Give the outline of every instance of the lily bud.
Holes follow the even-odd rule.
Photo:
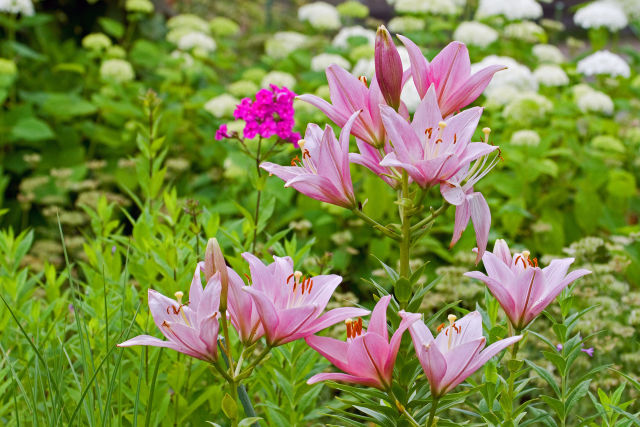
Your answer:
[[[217,273],[220,273],[221,290],[219,311],[226,311],[227,306],[228,284],[229,281],[227,267],[220,247],[216,238],[210,238],[205,251],[205,260],[204,265],[205,273],[205,277],[207,281]]]
[[[377,31],[375,45],[375,72],[378,83],[383,96],[388,105],[397,111],[399,107],[402,88],[402,83],[403,69],[400,56],[391,36],[385,26],[381,25]]]

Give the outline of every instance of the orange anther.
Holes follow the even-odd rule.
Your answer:
[[[247,279],[248,283],[251,283],[251,279],[249,275],[245,273],[244,274],[244,275]]]
[[[457,142],[457,134],[454,133],[453,145],[454,144],[458,143]]]
[[[443,142],[442,139],[438,138],[435,142],[435,144],[441,143]]]
[[[311,157],[310,154],[309,150],[308,149],[304,149],[303,154],[303,158],[304,160],[305,156],[309,158]]]
[[[296,166],[297,163],[295,162],[300,162],[300,160],[298,156],[296,155],[291,161],[291,166]]]
[[[352,326],[352,321],[349,319],[348,318],[345,322],[347,330],[347,338],[352,338],[352,331],[353,333]]]
[[[445,327],[445,323],[441,323],[437,328],[437,332],[439,332]]]
[[[366,76],[363,75],[358,78],[367,88],[368,86],[368,84]]]
[[[428,135],[429,140],[432,136],[432,134],[433,128],[428,128],[425,130],[425,134]]]
[[[292,275],[288,276],[286,283],[287,284],[288,284],[291,278],[294,277],[294,274],[290,274]]]

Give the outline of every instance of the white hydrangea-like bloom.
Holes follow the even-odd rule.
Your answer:
[[[311,60],[311,69],[316,72],[323,71],[330,65],[335,64],[345,69],[349,69],[351,65],[348,60],[341,56],[336,54],[323,53],[313,57]]]
[[[594,90],[588,90],[576,97],[576,103],[579,109],[584,112],[589,112],[602,113],[606,115],[611,115],[614,110],[614,105],[612,99],[606,94],[602,92]]]
[[[565,61],[565,57],[563,53],[555,46],[547,44],[538,44],[533,47],[533,53],[540,63],[547,63],[560,64]]]
[[[277,32],[269,39],[265,43],[265,51],[267,55],[273,58],[279,59],[287,57],[292,52],[297,49],[304,47],[308,41],[308,37],[305,35],[297,32],[289,31]]]
[[[476,15],[477,18],[499,15],[504,15],[508,20],[531,19],[536,19],[541,17],[543,12],[541,6],[534,0],[480,0]]]
[[[519,90],[509,85],[495,87],[489,94],[485,92],[486,98],[485,105],[487,109],[491,109],[501,107],[505,105],[517,97],[519,93]]]
[[[217,46],[215,40],[206,34],[199,32],[191,32],[184,35],[179,39],[177,44],[178,48],[182,50],[187,51],[194,49],[201,51],[199,52],[209,53],[215,51]]]
[[[522,129],[524,130],[519,130],[514,133],[511,138],[511,144],[517,146],[526,146],[535,147],[539,145],[541,140],[540,136],[536,131],[527,129]]]
[[[298,19],[303,22],[307,21],[313,28],[323,30],[334,30],[340,28],[341,24],[339,12],[334,6],[326,2],[318,1],[302,6],[298,9]]]
[[[579,9],[574,16],[574,22],[579,26],[586,29],[604,27],[615,32],[627,26],[628,22],[625,12],[618,4],[608,1],[599,0]]]
[[[626,61],[621,57],[607,50],[601,50],[590,55],[579,61],[577,65],[577,71],[586,76],[597,75],[608,75],[613,77],[620,76],[627,78],[630,76],[630,68]]]
[[[191,30],[208,34],[210,30],[209,25],[205,20],[196,15],[192,14],[182,14],[174,16],[167,21],[167,27],[172,30],[179,28],[183,28]]]
[[[204,106],[204,109],[215,117],[219,118],[226,117],[231,117],[236,107],[240,102],[238,99],[231,95],[227,94],[223,94],[209,100]]]
[[[407,82],[403,88],[401,95],[401,101],[404,102],[407,108],[410,113],[414,113],[421,101],[420,96],[414,83],[412,77]]]
[[[35,12],[33,4],[31,0],[0,0],[0,12],[5,12],[13,14],[21,14],[27,16],[32,16]]]
[[[533,118],[542,118],[553,109],[553,103],[544,96],[532,91],[528,91],[526,92],[520,92],[511,100],[507,103],[503,111],[503,115],[510,120],[521,122],[527,121]]]
[[[486,95],[490,96],[493,91],[500,87],[509,86],[521,91],[537,91],[538,85],[533,73],[525,66],[519,63],[512,58],[493,55],[485,57],[480,63],[472,64],[471,69],[472,74],[487,66],[499,64],[508,67],[496,73],[487,87],[485,91]]]
[[[171,52],[171,58],[182,60],[183,64],[187,68],[191,67],[194,63],[194,59],[189,53],[178,50],[174,50],[175,51]]]
[[[467,22],[462,22],[456,29],[453,35],[454,40],[459,41],[471,46],[486,47],[498,39],[498,32],[492,28],[479,22],[473,21],[469,21]]]
[[[135,78],[135,74],[132,65],[124,59],[109,59],[104,61],[103,61],[100,67],[100,75],[103,80],[113,80],[119,82],[125,82],[133,80]]]
[[[443,14],[448,15],[457,14],[460,10],[460,1],[444,0],[395,0],[394,5],[396,11],[403,13],[422,13]]]
[[[538,67],[533,73],[535,77],[539,84],[546,86],[563,86],[569,84],[569,79],[567,75],[562,68],[556,65],[549,64],[545,64]]]
[[[375,45],[375,40],[376,34],[374,30],[367,29],[361,26],[343,27],[334,38],[332,42],[333,46],[338,48],[345,49],[349,48],[349,38],[365,38],[370,45]]]
[[[292,90],[296,83],[296,80],[294,76],[288,73],[280,71],[271,71],[264,76],[261,82],[261,86],[265,88],[272,84],[280,87],[284,86]]]
[[[358,76],[364,76],[370,79],[375,72],[375,63],[373,59],[362,58],[357,62],[351,71],[353,75]]]
[[[640,1],[636,0],[614,0],[614,2],[622,8],[626,14],[629,19],[633,20],[640,19]]]
[[[538,25],[533,22],[529,21],[523,21],[516,23],[510,24],[505,27],[504,32],[505,36],[513,39],[522,40],[528,42],[534,42],[539,41],[541,37],[544,37],[545,33],[544,29]]]
[[[101,50],[105,50],[110,47],[112,43],[109,37],[102,33],[92,33],[85,36],[82,40],[82,46],[87,49],[99,51]]]
[[[426,25],[426,20],[411,16],[396,16],[389,21],[387,26],[390,31],[395,33],[399,33],[420,31],[424,29]]]

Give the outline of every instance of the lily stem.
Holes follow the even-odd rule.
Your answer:
[[[391,387],[387,388],[387,392],[392,399],[395,403],[397,408],[401,415],[401,416],[405,417],[408,422],[414,427],[420,427],[420,425],[406,410],[400,401],[398,400],[393,392]]]
[[[405,206],[409,199],[409,190],[408,176],[407,172],[403,170],[402,175],[402,188],[400,196],[400,211],[402,230],[402,238],[400,248],[400,276],[407,278],[410,276],[410,267],[409,262],[410,258],[411,230],[410,217],[408,214],[409,206]]]
[[[434,422],[437,409],[439,401],[439,398],[435,397],[433,397],[428,421],[426,425],[428,427],[432,427],[436,424]]]
[[[355,215],[362,219],[369,224],[374,228],[382,233],[386,236],[392,239],[397,241],[401,241],[402,237],[387,227],[379,223],[357,208],[354,208],[352,211]]]
[[[257,183],[258,188],[257,191],[257,198],[255,210],[255,220],[253,233],[252,248],[251,252],[255,253],[259,222],[260,205],[262,189],[261,176],[260,161],[261,163],[261,155],[262,137],[259,137],[258,145],[255,159],[256,161]]]
[[[513,406],[515,402],[516,398],[515,393],[515,371],[511,369],[510,370],[508,382],[508,396],[511,401],[510,409],[507,414],[507,420],[511,420],[513,412]],[[517,355],[519,348],[520,341],[517,341],[511,348],[511,360],[517,360]],[[519,335],[521,330],[517,329],[516,328],[515,335]]]
[[[250,375],[251,371],[268,355],[271,349],[271,347],[270,346],[266,346],[263,350],[237,377],[237,378],[242,379]]]

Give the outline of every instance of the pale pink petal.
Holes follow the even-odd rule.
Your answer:
[[[306,383],[310,385],[323,381],[337,381],[358,384],[371,387],[379,388],[383,388],[382,384],[377,380],[373,378],[360,377],[352,375],[339,373],[322,373],[312,376]]]
[[[450,350],[443,354],[447,362],[447,371],[444,377],[441,381],[441,386],[448,390],[451,384],[458,379],[471,364],[478,353],[484,348],[486,340],[483,336],[474,340],[465,343],[455,347],[452,346]]]
[[[546,284],[555,284],[561,282],[565,277],[571,264],[574,262],[574,258],[565,258],[563,259],[556,259],[552,260],[548,266],[542,269],[544,276]]]
[[[490,82],[494,74],[499,71],[506,69],[506,67],[501,65],[493,65],[482,69],[470,76],[463,84],[458,87],[443,106],[443,110],[448,111],[454,111],[463,108],[477,99],[482,93]]]
[[[484,266],[487,272],[488,276],[493,278],[500,283],[507,285],[514,282],[516,278],[510,268],[504,263],[502,259],[497,256],[494,249],[494,253],[489,252],[485,252],[482,259],[483,259]]]
[[[470,219],[471,214],[470,210],[469,203],[465,201],[465,202],[460,205],[456,207],[455,215],[454,230],[451,243],[450,244],[450,248],[454,246],[460,238],[462,234],[466,228]]]
[[[194,310],[196,310],[200,302],[203,291],[203,287],[201,277],[201,272],[204,272],[204,262],[199,262],[196,267],[192,280],[191,286],[189,292],[189,307]]]
[[[388,342],[388,335],[387,316],[386,314],[388,306],[391,300],[391,295],[386,295],[379,300],[375,306],[371,315],[367,328],[367,333],[373,333],[377,334],[383,338],[384,340]]]
[[[494,246],[493,254],[500,260],[504,263],[507,268],[510,268],[512,261],[512,257],[508,246],[505,240],[501,239],[497,239]]]
[[[310,335],[304,339],[307,344],[340,370],[347,372],[349,369],[347,361],[347,357],[348,343],[329,337]]]
[[[265,334],[269,343],[274,342],[275,335],[279,322],[279,317],[273,304],[265,294],[251,286],[243,288],[243,291],[248,292],[252,296],[265,331]]]
[[[351,373],[357,376],[380,379],[383,382],[387,380],[384,376],[383,367],[385,361],[386,361],[389,349],[389,345],[387,341],[378,334],[370,333],[366,333],[355,338],[350,344],[347,354],[347,361],[349,365]]]
[[[299,95],[297,98],[314,106],[322,111],[328,118],[339,126],[341,126],[346,122],[348,118],[348,114],[340,111],[335,107],[325,100],[315,95],[306,94],[304,95]]]
[[[466,193],[459,184],[447,181],[440,184],[440,190],[443,197],[448,203],[455,206],[459,206],[466,202]]]
[[[574,281],[583,276],[591,273],[591,271],[584,269],[579,269],[571,272],[561,281],[551,285],[547,283],[543,295],[531,305],[525,318],[525,325],[529,323],[536,317],[561,293],[564,288]]]
[[[281,310],[277,313],[279,322],[275,334],[269,338],[271,344],[281,345],[308,336],[318,331],[316,330],[309,331],[308,327],[317,316],[318,308],[316,305],[305,305]]]
[[[144,346],[150,346],[170,348],[178,351],[182,351],[183,347],[176,343],[172,341],[166,340],[162,340],[152,336],[148,335],[140,335],[121,343],[117,344],[117,347]]]
[[[368,315],[370,312],[364,309],[352,307],[338,307],[327,312],[312,322],[304,332],[312,334],[322,330],[337,323],[347,320],[345,319],[362,317]]]
[[[431,81],[435,83],[438,95],[438,99],[445,117],[454,112],[456,110],[446,109],[442,108],[447,103],[445,101],[452,96],[457,88],[461,86],[468,77],[470,73],[470,61],[468,51],[465,45],[455,41],[450,43],[439,53],[434,58],[429,66],[429,76]],[[454,100],[453,104],[457,104]]]
[[[432,139],[437,135],[439,122],[443,121],[443,118],[438,105],[436,92],[434,85],[431,85],[427,91],[425,96],[419,104],[415,112],[411,125],[416,134],[426,138],[425,133],[428,128],[432,128]]]
[[[475,230],[478,251],[476,259],[476,264],[479,262],[486,249],[490,229],[491,219],[491,215],[489,207],[486,201],[481,193],[477,192],[471,194],[468,198],[469,207],[471,219]]]
[[[423,145],[420,139],[409,123],[392,108],[385,105],[380,105],[380,110],[385,129],[392,144],[397,157],[402,161],[407,162],[414,162],[423,158]]]
[[[429,87],[428,70],[429,66],[428,62],[417,45],[409,39],[401,35],[397,35],[397,36],[405,46],[409,55],[413,80],[416,87],[421,98],[425,96]]]
[[[392,336],[389,345],[389,352],[384,365],[384,369],[385,375],[389,378],[391,378],[397,355],[404,332],[415,322],[421,319],[421,315],[417,313],[404,313],[406,314],[400,318],[402,319],[398,327]]]

